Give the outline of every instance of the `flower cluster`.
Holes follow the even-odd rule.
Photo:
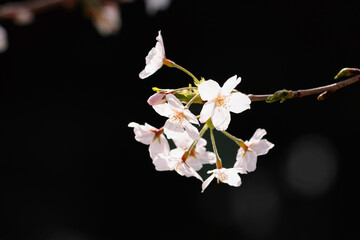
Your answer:
[[[226,131],[231,121],[231,116],[230,112],[238,114],[250,108],[251,101],[249,97],[235,89],[241,81],[240,77],[234,76],[230,78],[221,86],[214,80],[197,79],[192,73],[166,58],[163,40],[159,30],[156,46],[152,48],[146,58],[146,65],[144,70],[140,72],[139,77],[143,79],[152,75],[164,65],[170,67],[178,68],[193,78],[196,87],[191,86],[177,89],[166,89],[152,88],[157,92],[149,98],[148,102],[159,115],[167,118],[164,125],[158,129],[146,123],[142,125],[132,122],[128,126],[133,128],[136,140],[149,146],[149,153],[156,170],[161,171],[173,170],[182,176],[195,177],[202,182],[202,192],[215,177],[218,182],[226,183],[232,186],[241,186],[241,180],[239,174],[244,174],[256,170],[257,156],[266,154],[274,145],[262,137],[267,133],[264,129],[257,129],[250,141],[244,141],[232,135]],[[218,153],[213,132],[215,130],[220,131],[235,142],[239,148],[234,165],[230,168],[223,167],[221,159]],[[215,165],[214,170],[208,171],[209,177],[204,181],[198,172],[206,163]],[[207,142],[202,136],[209,129],[213,152],[207,151],[206,146]],[[195,103],[203,105],[199,116],[194,115],[190,110],[190,106]],[[173,141],[175,148],[170,150],[168,139]],[[203,124],[200,132],[196,126],[201,126],[199,125]]]

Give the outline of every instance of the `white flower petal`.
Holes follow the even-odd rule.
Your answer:
[[[205,101],[213,100],[213,99],[217,97],[221,90],[221,88],[218,83],[213,80],[208,80],[203,82],[198,86],[198,90],[200,94],[201,99]]]
[[[231,91],[235,89],[234,88],[241,82],[241,77],[237,78],[237,75],[234,76],[230,78],[226,81],[221,89],[221,94],[226,96],[229,95],[230,95]]]
[[[215,102],[210,100],[211,101],[208,101],[204,104],[200,113],[200,122],[202,123],[206,122],[209,118],[213,116],[215,107]]]
[[[134,122],[130,122],[128,125],[128,127],[132,127],[133,128],[139,125],[139,124]]]
[[[190,167],[184,163],[182,163],[182,165],[184,169],[184,175],[187,177],[191,177],[191,176],[195,177],[201,181],[203,181],[202,177],[191,167]]]
[[[187,158],[186,163],[187,164],[196,171],[199,171],[202,167],[202,163],[197,159],[191,156]]]
[[[163,104],[154,105],[152,106],[155,111],[160,115],[166,117],[168,117],[173,114],[173,111],[169,105],[170,104],[165,103]]]
[[[142,80],[143,79],[148,77],[154,73],[162,67],[164,59],[165,59],[165,51],[161,34],[160,30],[157,37],[157,42],[155,46],[149,52],[145,59],[146,65],[144,70],[140,72],[139,76]]]
[[[193,113],[192,114],[190,110],[184,110],[183,113],[185,117],[189,122],[199,125],[199,123],[195,115]]]
[[[274,144],[271,143],[265,139],[263,139],[251,145],[251,150],[255,151],[258,156],[267,154],[270,149],[274,147]]]
[[[241,179],[239,175],[238,174],[238,170],[234,169],[226,169],[224,172],[227,176],[226,180],[222,182],[229,184],[230,186],[234,186],[237,187],[241,185]]]
[[[237,160],[235,164],[234,163],[234,168],[239,168],[241,169],[241,173],[251,172],[255,170],[256,168],[257,158],[257,154],[254,152],[250,151],[246,151],[244,155],[244,152],[241,147],[238,151],[237,157],[236,158]]]
[[[229,98],[230,111],[236,113],[240,113],[248,109],[250,109],[251,99],[246,95],[242,93],[238,92],[236,93],[232,93]]]
[[[158,40],[159,45],[158,47],[156,46],[159,51],[161,51],[161,55],[165,57],[165,51],[163,39],[161,34],[161,30],[158,31],[158,36],[156,38],[157,42]]]
[[[148,124],[144,125],[140,125],[135,123],[132,123],[128,125],[134,126],[134,130],[135,138],[137,141],[147,145],[151,143],[155,135],[155,133],[150,130],[157,130],[157,129]]]
[[[155,169],[158,171],[168,171],[172,169],[169,166],[169,158],[170,156],[162,154],[158,154],[153,161],[154,166],[155,164]]]
[[[261,138],[262,140],[262,137],[266,135],[266,130],[264,129],[258,128],[260,129],[257,129],[249,141],[250,144],[252,144],[260,140]]]
[[[165,124],[164,127],[164,132],[169,139],[176,137],[179,133],[183,133],[184,131],[184,129],[182,125],[180,124],[174,123],[169,119],[168,119]]]
[[[170,149],[169,144],[167,140],[163,134],[160,135],[160,136],[155,139],[151,142],[149,148],[150,156],[153,160],[158,154],[162,154],[167,155],[170,153]]]
[[[227,110],[226,109],[217,107],[216,109],[215,107],[214,113],[211,119],[214,126],[218,131],[223,131],[227,129],[231,119],[230,112]]]
[[[184,108],[184,107],[180,100],[176,98],[173,94],[167,94],[166,97],[167,101],[171,107],[181,110],[185,109]]]
[[[179,133],[176,137],[172,138],[172,139],[175,144],[177,148],[186,149],[188,149],[192,143],[193,141],[193,139],[189,137],[188,133],[186,132],[182,132],[184,133]]]
[[[186,131],[191,139],[195,140],[200,138],[200,135],[198,129],[190,123],[185,121],[183,125],[186,130]]]
[[[205,180],[202,185],[202,192],[204,192],[204,191],[215,177],[215,174],[213,174]]]

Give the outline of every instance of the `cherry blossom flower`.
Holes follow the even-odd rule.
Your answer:
[[[271,143],[265,139],[262,139],[263,136],[266,135],[266,131],[263,129],[257,129],[256,131],[249,141],[245,141],[243,146],[239,149],[237,154],[236,159],[237,160],[234,165],[234,168],[239,168],[241,171],[241,173],[245,173],[254,171],[256,169],[257,157],[258,156],[267,154],[270,149],[274,147],[274,144]]]
[[[154,166],[155,164],[155,169],[158,171],[168,171],[175,170],[179,175],[189,177],[195,177],[202,181],[204,181],[203,180],[199,174],[187,163],[186,159],[184,160],[182,156],[183,155],[179,155],[179,152],[172,150],[169,155],[163,154],[158,154],[153,161]]]
[[[171,2],[171,0],[145,0],[146,10],[147,14],[153,16],[159,11],[162,10],[166,10],[169,6]]]
[[[218,83],[213,80],[208,80],[203,82],[198,86],[198,90],[200,94],[201,100],[207,101],[204,105],[201,111],[200,116],[200,122],[205,123],[210,117],[214,126],[217,130],[222,131],[227,129],[230,122],[230,111],[236,113],[240,113],[250,108],[251,101],[248,96],[242,93],[238,92],[232,93],[235,87],[240,83],[241,79],[240,76],[238,79],[236,75],[227,80],[221,88]]]
[[[214,178],[217,178],[218,181],[229,184],[230,186],[234,186],[237,187],[241,185],[241,179],[238,173],[240,173],[240,169],[236,168],[221,168],[219,169],[215,169],[207,172],[208,174],[212,173],[212,175],[205,180],[202,185],[202,192],[203,192]]]
[[[170,150],[169,144],[163,133],[163,128],[157,129],[149,124],[145,123],[145,125],[141,125],[137,123],[133,122],[131,122],[128,126],[134,128],[135,138],[138,141],[144,144],[149,145],[149,150],[150,156],[153,160],[158,154],[162,153],[165,154],[169,154]]]
[[[177,136],[177,134],[182,133],[186,130],[186,131],[192,139],[200,139],[199,130],[190,123],[199,124],[197,119],[195,115],[191,113],[188,109],[185,109],[182,103],[172,94],[166,95],[167,103],[162,104],[158,105],[154,105],[153,107],[156,112],[161,115],[170,118],[166,122],[164,126],[164,132],[169,139],[173,138]]]
[[[90,16],[96,29],[99,33],[101,35],[105,37],[116,34],[120,29],[122,25],[121,15],[119,6],[115,3],[111,2],[104,2],[104,3],[99,6],[100,7],[92,8],[88,9],[88,13]]]
[[[195,170],[197,171],[201,169],[204,163],[205,164],[215,164],[216,161],[215,154],[212,152],[207,151],[205,147],[207,143],[206,139],[200,138],[197,142],[195,147],[190,151],[188,157],[187,155],[186,163],[190,166]],[[177,148],[170,151],[173,153],[171,154],[181,157],[185,154],[184,153],[188,151],[191,146],[193,142],[193,141],[185,131],[183,134],[178,134],[173,140]]]
[[[145,69],[144,70],[140,72],[139,77],[142,79],[146,78],[153,74],[162,67],[163,64],[165,59],[165,51],[162,37],[161,35],[161,31],[159,31],[157,36],[156,38],[157,42],[155,46],[155,47],[152,48],[148,54],[145,59],[146,63]]]

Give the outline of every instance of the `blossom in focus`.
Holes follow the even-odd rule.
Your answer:
[[[198,90],[200,94],[201,100],[207,101],[204,105],[201,111],[200,116],[200,122],[205,123],[210,117],[214,126],[217,130],[222,131],[227,129],[230,122],[230,112],[240,113],[250,108],[251,101],[248,96],[242,93],[238,92],[232,93],[235,87],[240,83],[241,79],[240,76],[238,79],[236,75],[227,80],[221,88],[218,83],[213,80],[208,80],[203,82],[198,86]]]
[[[154,110],[160,115],[168,118],[164,126],[164,132],[169,139],[174,138],[180,133],[183,133],[185,130],[192,139],[200,139],[199,130],[190,123],[199,124],[197,119],[195,115],[191,113],[188,109],[185,109],[182,103],[172,94],[166,95],[167,103],[162,104],[153,106]]]
[[[201,169],[204,163],[205,164],[215,164],[216,161],[215,154],[212,152],[207,151],[205,147],[207,143],[206,139],[200,138],[197,143],[195,147],[190,151],[188,157],[187,155],[186,163],[190,166],[195,170],[197,171]],[[183,134],[179,134],[174,138],[172,139],[174,142],[177,148],[172,150],[171,151],[173,155],[181,158],[184,154],[184,153],[188,151],[193,142],[193,141],[188,135],[185,131]]]
[[[237,187],[241,185],[241,179],[238,173],[240,173],[240,169],[236,168],[219,168],[221,169],[216,169],[206,172],[209,174],[211,173],[212,175],[205,180],[202,185],[202,192],[204,192],[204,191],[214,178],[217,178],[218,181],[229,184],[230,186],[234,186]]]
[[[234,165],[234,168],[239,168],[241,171],[241,173],[245,173],[254,171],[256,169],[257,157],[258,156],[262,155],[267,154],[270,149],[274,147],[274,144],[271,143],[265,139],[262,139],[263,136],[266,135],[266,131],[263,129],[257,129],[256,131],[249,141],[245,141],[243,146],[239,149],[237,154],[236,159],[237,160]]]
[[[163,133],[163,129],[157,129],[149,124],[145,123],[145,125],[141,125],[137,123],[133,122],[132,122],[127,126],[134,128],[135,138],[138,141],[149,146],[150,157],[153,159],[159,154],[162,153],[167,155],[170,151],[170,148],[168,142]]]
[[[140,72],[139,77],[142,79],[146,78],[153,74],[162,67],[164,59],[165,59],[165,51],[163,41],[160,30],[157,37],[156,38],[157,42],[155,46],[155,47],[152,48],[148,54],[145,59],[146,63],[145,69],[144,70]]]
[[[169,155],[163,154],[158,154],[153,161],[154,166],[155,164],[155,169],[159,171],[168,171],[175,170],[179,175],[189,177],[195,177],[202,181],[204,181],[203,180],[199,174],[197,173],[195,169],[190,166],[187,162],[183,160],[182,156],[179,156],[178,152],[176,152],[172,150]]]

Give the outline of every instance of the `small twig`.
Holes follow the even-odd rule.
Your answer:
[[[270,103],[278,101],[282,102],[288,99],[299,98],[311,95],[319,94],[318,100],[324,100],[325,98],[339,89],[360,81],[360,74],[357,75],[342,81],[328,85],[309,89],[304,89],[292,91],[293,90],[280,90],[272,94],[265,94],[261,95],[249,94],[248,97],[253,101],[266,101]]]
[[[0,7],[0,19],[13,19],[15,15],[16,15],[20,12],[26,10],[31,12],[34,13],[42,11],[62,5],[63,6],[72,6],[81,1],[79,0],[36,0],[34,1],[7,3],[1,6]]]

